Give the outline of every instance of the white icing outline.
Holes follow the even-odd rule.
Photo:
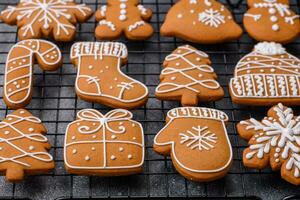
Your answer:
[[[17,43],[17,44],[13,45],[8,54],[5,67],[4,78],[4,95],[9,103],[14,104],[20,104],[26,101],[29,97],[31,93],[32,88],[32,84],[33,68],[34,64],[39,62],[32,63],[33,57],[38,55],[42,62],[42,63],[47,65],[47,67],[57,65],[61,60],[62,56],[60,51],[58,47],[54,44],[45,40],[37,39],[27,39],[29,40],[24,40]],[[21,80],[28,77],[29,81],[28,86],[19,89],[12,92],[6,92],[9,90],[8,86],[11,82]],[[12,72],[23,68],[28,68],[28,74],[16,78],[11,80],[7,80],[7,75]],[[9,67],[8,65],[18,59],[28,59],[31,63],[15,67],[12,69],[8,69]],[[17,93],[22,91],[27,89],[27,94],[22,99],[15,101],[9,97]],[[44,57],[47,53],[51,52],[56,51],[58,55],[52,63],[47,61]],[[18,57],[10,57],[15,51],[19,51],[20,47],[26,50],[21,52],[26,54]],[[40,47],[45,43],[53,47],[49,48],[43,52],[40,52]],[[28,43],[32,43],[37,46],[31,46],[31,48],[25,45]]]
[[[145,25],[145,22],[143,21],[138,21],[133,24],[128,26],[128,31],[130,32],[136,29],[141,26]]]
[[[76,90],[82,94],[85,95],[100,97],[105,97],[113,99],[123,103],[133,103],[141,100],[145,98],[148,94],[148,88],[142,83],[128,76],[121,71],[121,59],[127,58],[127,47],[123,43],[113,42],[78,42],[72,45],[70,58],[73,59],[78,58],[77,75],[75,86]],[[79,80],[82,76],[80,74],[81,64],[81,56],[94,56],[94,59],[101,59],[105,56],[109,56],[118,58],[118,62],[117,66],[111,66],[116,67],[121,76],[125,76],[131,82],[125,83],[121,82],[116,86],[121,88],[119,95],[117,97],[101,93],[101,85],[97,82],[93,81],[97,86],[99,90],[97,94],[93,93],[90,93],[80,90],[79,85]],[[126,89],[129,90],[131,89],[133,84],[139,85],[145,89],[145,93],[141,97],[129,100],[122,99],[123,93]],[[89,77],[88,74],[84,76]],[[89,78],[94,78],[93,76]]]
[[[133,114],[127,110],[121,109],[116,109],[111,111],[104,115],[98,111],[94,109],[83,109],[76,114],[78,119],[68,124],[65,134],[64,149],[64,162],[67,167],[73,169],[82,169],[87,170],[91,169],[98,170],[122,169],[126,169],[137,168],[142,166],[144,162],[145,152],[144,135],[144,131],[142,126],[139,122],[132,120]],[[103,144],[104,154],[103,160],[104,166],[102,167],[93,167],[75,166],[68,163],[67,154],[67,147],[74,144],[83,143],[97,143],[105,141]],[[136,165],[132,165],[115,167],[106,166],[107,161],[106,152],[106,142],[123,143],[130,143],[142,148],[142,152],[141,163]],[[123,134],[126,132],[126,128],[124,126],[119,132],[109,126],[109,122],[113,122],[117,121],[128,121],[135,124],[139,126],[142,141],[143,142],[139,143],[128,141],[106,140],[105,131],[106,129],[116,134]],[[71,125],[76,124],[83,121],[89,121],[99,123],[98,127],[90,131],[82,131],[83,129],[87,130],[85,125],[78,128],[78,131],[82,134],[90,134],[97,133],[102,128],[102,136],[103,140],[84,141],[67,143],[68,133],[69,135],[69,129]]]
[[[209,26],[211,27],[218,28],[220,25],[225,23],[225,16],[221,14],[222,13],[218,10],[214,10],[213,8],[210,8],[203,11],[204,12],[199,13],[198,20],[204,24]]]
[[[178,113],[178,110],[183,109],[187,111],[194,109],[199,110],[197,111],[203,110],[207,110],[209,114],[213,112],[222,113],[222,114],[225,118],[223,120],[216,118],[214,118],[211,116],[206,117],[201,115],[197,116],[191,116],[190,113],[187,113],[186,116],[179,116],[170,118],[169,122],[163,127],[155,137],[154,140],[154,144],[158,146],[166,146],[170,145],[172,146],[171,151],[172,156],[175,160],[177,164],[178,164],[184,169],[191,172],[198,173],[214,173],[219,172],[225,169],[229,166],[232,161],[233,154],[231,144],[228,136],[226,127],[224,122],[228,120],[228,116],[223,112],[215,109],[206,108],[202,107],[180,107],[182,108],[177,108],[173,109],[168,112],[168,117],[173,115],[171,113],[175,111],[176,112]],[[166,129],[167,129],[170,124],[176,119],[180,119],[181,118],[190,118],[195,119],[193,118],[203,119],[207,119],[220,121],[222,124],[230,153],[229,159],[225,165],[219,168],[210,170],[211,169],[201,170],[197,170],[186,167],[183,163],[180,162],[176,156],[175,151],[175,143],[174,141],[162,143],[158,143],[157,141],[157,137]],[[201,160],[198,161],[201,162]]]

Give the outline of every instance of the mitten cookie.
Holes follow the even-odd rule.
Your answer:
[[[75,86],[77,95],[81,98],[87,101],[100,103],[110,107],[119,108],[131,109],[142,106],[146,103],[148,96],[148,90],[145,85],[127,76],[121,72],[120,67],[126,64],[127,60],[127,49],[125,45],[121,43],[107,42],[80,42],[73,45],[71,51],[71,62],[78,67],[78,71]]]
[[[242,34],[242,30],[239,25],[235,23],[231,14],[224,5],[214,0],[179,0],[168,12],[164,23],[162,26],[160,31],[162,36],[178,37],[185,40],[197,43],[210,44],[219,43],[231,40],[238,39]]]
[[[224,96],[224,92],[222,88],[219,83],[215,80],[218,76],[214,73],[214,69],[210,65],[211,63],[207,54],[192,47],[188,45],[178,47],[173,53],[167,56],[163,64],[164,68],[162,71],[160,76],[161,82],[156,89],[156,98],[163,100],[174,100],[181,101],[182,106],[196,106],[198,103],[198,101],[214,101],[220,99]]]
[[[299,15],[296,15],[289,7],[289,0],[248,0],[248,5],[250,8],[246,13],[243,20],[245,28],[249,35],[255,39],[259,41],[272,41],[282,43],[287,43],[293,41],[299,35],[300,31],[300,24]]]
[[[140,123],[132,120],[132,115],[129,111],[120,109],[113,110],[104,115],[96,110],[90,109],[84,109],[77,113],[77,119],[68,125],[65,136],[64,155],[65,164],[67,171],[71,173],[88,175],[113,176],[134,174],[141,172],[144,159],[144,140],[143,129]]]
[[[61,66],[62,62],[61,52],[58,47],[54,44],[50,42],[43,40],[30,39],[19,42],[12,47],[9,52],[7,59],[5,68],[4,81],[4,93],[3,98],[7,106],[14,109],[24,107],[30,102],[32,96],[33,78],[33,65],[37,62],[43,70],[50,71],[57,70],[57,68]]]
[[[274,43],[264,42],[257,44],[252,52],[241,59],[237,64],[234,75],[230,82],[230,93],[233,102],[238,104],[255,105],[273,105],[280,102],[284,103],[287,105],[300,105],[300,60],[292,55],[286,52],[284,48],[279,44]]]
[[[267,117],[266,117],[260,121],[252,118],[246,121],[242,121],[237,125],[237,129],[240,136],[249,141],[249,147],[244,150],[243,155],[243,162],[246,167],[262,169],[270,165],[273,170],[277,170],[281,169],[281,174],[282,178],[291,183],[296,185],[300,185],[300,154],[299,156],[300,148],[300,116],[294,116],[292,109],[284,106],[281,103],[269,109]]]
[[[6,117],[0,124],[0,174],[6,175],[6,179],[11,182],[16,182],[20,181],[24,178],[24,174],[31,175],[45,173],[53,169],[54,169],[54,162],[52,156],[47,152],[51,147],[47,139],[43,134],[47,131],[41,122],[41,120],[35,117],[29,112],[23,109],[20,109],[6,116]]]
[[[218,179],[226,175],[231,165],[232,159],[232,148],[226,130],[225,123],[228,119],[227,115],[223,112],[215,109],[194,107],[183,107],[173,109],[168,112],[166,120],[166,126],[154,137],[154,151],[165,156],[170,155],[174,166],[178,172],[188,179],[195,181],[210,181]]]
[[[84,4],[77,5],[73,0],[20,0],[20,3],[16,7],[10,6],[5,10],[0,13],[1,20],[8,24],[18,26],[18,35],[21,40],[27,39],[47,37],[52,37],[58,41],[71,41],[74,39],[76,32],[76,23],[80,23],[84,22],[89,19],[92,14],[92,10]]]
[[[96,19],[99,23],[96,29],[95,34],[98,39],[116,39],[120,37],[123,32],[126,37],[131,40],[144,40],[152,36],[153,32],[154,32],[152,26],[146,22],[150,21],[152,15],[152,11],[140,5],[138,0],[125,0],[127,1],[119,0],[108,0],[107,6],[102,6],[96,13]]]

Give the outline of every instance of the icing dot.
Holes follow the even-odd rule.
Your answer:
[[[252,58],[247,58],[248,61],[252,60],[250,59]]]
[[[133,156],[130,154],[128,155],[128,159],[132,159]]]
[[[123,125],[123,122],[120,122],[119,125]]]
[[[179,50],[176,52],[180,54],[180,53],[183,51]]]
[[[31,132],[33,132],[35,130],[32,128],[27,129]]]
[[[19,83],[17,86],[16,84],[16,88],[19,89],[20,87]]]
[[[296,72],[300,71],[298,70],[300,69],[295,69]]]
[[[121,3],[120,6],[121,9],[125,9],[127,7],[125,3]]]
[[[109,158],[111,158],[111,160],[116,160],[116,156],[113,155]]]
[[[274,31],[278,31],[279,29],[279,28],[278,24],[274,24],[273,26],[272,24],[272,30]]]
[[[199,76],[200,78],[204,76],[202,74],[198,74],[198,78]]]
[[[277,154],[276,152],[274,155],[275,158],[278,158],[279,156],[278,152]]]
[[[119,151],[122,152],[124,151],[124,148],[123,147],[119,147]]]
[[[95,123],[91,124],[94,126],[97,124]]]
[[[260,72],[264,72],[263,68],[262,70],[261,68]]]
[[[10,88],[9,87],[8,92],[11,92],[13,90]]]
[[[273,68],[269,71],[273,72],[277,71]]]
[[[36,148],[33,146],[29,146],[29,150],[34,150]]]
[[[193,13],[191,14],[195,13],[195,10],[192,9],[191,11],[190,9],[190,13]]]
[[[35,48],[37,46],[33,45],[32,44],[32,48]]]
[[[120,14],[124,15],[128,12],[124,9],[121,9],[120,12]]]
[[[0,147],[0,151],[4,150],[2,149],[4,148]]]
[[[100,70],[100,73],[103,73],[103,70]]]
[[[275,14],[276,12],[277,11],[273,8],[269,8],[268,12],[271,14]]]
[[[24,80],[22,80],[23,85],[25,83],[27,82]]]
[[[115,81],[119,80],[117,79],[119,78],[114,78]]]
[[[13,119],[9,117],[8,120],[11,121]]]
[[[134,140],[136,140],[136,137],[131,138]]]
[[[179,19],[180,19],[184,16],[182,14],[178,14],[177,17]]]
[[[105,66],[106,69],[110,68],[108,67],[110,66]]]
[[[177,61],[176,66],[180,66],[180,62],[179,64]]]
[[[17,85],[17,81],[14,81],[13,84],[16,85]]]
[[[126,19],[126,15],[120,15],[119,18],[120,21],[125,21]]]
[[[97,149],[94,147],[91,148],[93,152],[94,151]]]
[[[11,132],[9,131],[5,131],[4,134],[7,135]]]
[[[278,20],[279,19],[275,16],[271,16],[270,19],[272,22],[277,22]]]
[[[51,56],[48,54],[47,53],[46,58],[49,58]]]
[[[78,126],[81,124],[79,122],[75,124]]]
[[[88,68],[91,69],[94,67],[91,65],[89,65]]]
[[[260,136],[264,135],[263,134],[263,132],[259,133]]]
[[[171,80],[175,80],[177,78],[175,77],[171,77]]]
[[[278,164],[279,160],[278,158],[274,160],[276,161],[274,162],[277,162]]]
[[[17,64],[21,65],[24,63],[20,62]]]
[[[257,56],[256,58],[255,56],[254,60],[258,60]]]
[[[20,114],[24,114],[26,112],[22,110],[21,109]]]
[[[13,61],[13,64],[16,64],[16,61]]]
[[[232,19],[232,16],[229,16],[226,18],[231,19]]]
[[[26,59],[22,59],[22,62],[26,62]]]
[[[111,137],[112,139],[116,139],[116,135],[112,135]]]
[[[280,148],[278,147],[274,150],[278,153],[280,152]]]
[[[93,135],[92,138],[96,138],[96,135]]]
[[[73,149],[72,153],[75,154],[77,153],[77,150],[75,149]]]
[[[113,86],[110,86],[109,89],[113,89]]]
[[[71,139],[74,140],[77,138],[74,136],[73,135]]]
[[[132,127],[135,127],[136,126],[133,122],[132,125]]]
[[[245,72],[249,73],[252,71],[248,70]]]
[[[282,65],[282,63],[280,62],[277,64]]]
[[[85,160],[88,161],[90,160],[90,157],[89,156],[85,156]]]
[[[200,61],[201,59],[202,58],[198,57],[197,56],[196,61]]]

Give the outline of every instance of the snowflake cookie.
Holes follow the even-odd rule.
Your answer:
[[[175,36],[183,39],[189,41],[197,43],[210,44],[219,43],[231,40],[238,39],[242,34],[242,30],[240,26],[234,21],[233,17],[229,11],[225,6],[218,2],[214,0],[179,0],[168,12],[165,21],[160,29],[161,35],[171,37]]]
[[[252,118],[248,120],[240,122],[237,126],[237,130],[241,137],[249,141],[249,147],[244,150],[243,155],[243,162],[246,167],[262,169],[270,165],[273,170],[277,170],[281,169],[281,174],[282,178],[295,185],[300,185],[300,116],[294,116],[292,109],[284,106],[280,103],[273,107],[268,111],[268,115],[260,121]]]
[[[8,115],[6,117],[0,124],[0,173],[6,175],[6,179],[11,182],[17,182],[23,180],[25,174],[29,175],[46,173],[54,168],[54,162],[52,156],[48,152],[51,146],[50,145],[47,138],[43,135],[47,130],[38,118],[33,116],[31,113],[23,109],[19,109]]]
[[[192,47],[188,45],[178,47],[172,54],[167,56],[163,64],[164,68],[162,71],[160,76],[161,82],[156,89],[156,98],[163,100],[176,100],[181,101],[182,106],[196,106],[198,103],[198,101],[215,101],[220,99],[224,96],[224,92],[221,86],[216,80],[217,76],[212,67],[210,66],[211,62],[207,54]]]
[[[235,69],[234,77],[230,81],[230,93],[233,102],[239,104],[263,106],[261,105],[273,105],[281,102],[287,105],[300,105],[300,60],[296,57],[288,53],[282,45],[274,42],[262,42],[257,44],[252,52],[242,58],[238,63]]]
[[[232,161],[232,150],[226,129],[225,124],[228,120],[228,116],[224,112],[217,110],[208,108],[196,107],[182,107],[170,110],[167,114],[166,123],[165,127],[155,136],[153,148],[155,152],[166,156],[170,155],[174,166],[178,172],[188,179],[195,181],[210,181],[218,179],[226,175],[230,168]]]
[[[64,160],[67,171],[76,174],[107,176],[126,175],[138,173],[142,171],[142,165],[144,161],[144,138],[143,129],[140,123],[132,120],[132,113],[126,110],[120,109],[113,110],[104,115],[98,111],[93,109],[85,109],[78,112],[76,120],[70,123],[67,128],[65,136],[64,153]]]
[[[102,6],[95,14],[97,22],[99,21],[98,25],[96,29],[95,34],[98,39],[110,39],[110,40],[119,38],[123,32],[127,39],[134,40],[144,40],[152,36],[154,31],[151,25],[146,22],[150,21],[152,15],[152,11],[139,4],[139,0],[108,0],[106,5]]]
[[[0,18],[6,23],[12,25],[16,25],[19,27],[18,31],[18,35],[21,40],[28,39],[36,39],[44,37],[52,37],[58,41],[71,41],[74,39],[76,32],[76,28],[75,24],[79,22],[81,23],[86,21],[93,13],[91,9],[84,4],[77,5],[73,0],[20,0],[20,3],[16,7],[10,6],[5,10],[1,12]]]
[[[4,77],[4,89],[3,99],[7,106],[14,109],[19,108],[25,107],[30,101],[32,96],[33,78],[33,68],[35,63],[38,63],[41,68],[46,71],[52,71],[56,70],[61,66],[62,62],[62,58],[61,53],[58,47],[54,44],[50,42],[44,40],[36,39],[30,39],[21,41],[16,44],[11,48],[7,57],[5,68]]]
[[[250,36],[259,41],[270,41],[282,43],[287,43],[292,41],[297,38],[300,32],[300,20],[299,15],[297,15],[290,9],[289,4],[289,0],[248,0],[249,9],[244,15],[243,21],[246,30]]]
[[[78,71],[75,86],[76,92],[79,97],[87,101],[96,102],[112,107],[117,108],[132,109],[144,105],[148,98],[148,90],[146,86],[140,82],[131,78],[123,73],[120,68],[127,63],[127,57],[128,55],[127,48],[123,43],[113,42],[78,42],[73,45],[71,51],[71,61],[78,69]]]

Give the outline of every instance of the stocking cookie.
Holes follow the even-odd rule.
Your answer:
[[[43,70],[50,71],[57,70],[57,68],[61,66],[62,62],[61,53],[58,47],[54,44],[50,42],[43,40],[32,39],[19,42],[11,48],[7,57],[4,76],[4,92],[3,99],[7,106],[14,109],[24,107],[30,102],[32,96],[33,78],[33,66],[36,61]]]
[[[223,112],[215,109],[194,107],[183,107],[173,109],[168,112],[166,120],[166,126],[154,137],[154,150],[158,153],[166,156],[170,155],[174,166],[178,172],[188,179],[195,181],[210,181],[218,179],[226,175],[232,163],[232,148],[226,130],[225,123],[228,119],[227,115]]]
[[[52,37],[58,41],[71,41],[74,39],[76,32],[76,23],[80,23],[84,22],[89,19],[92,14],[92,10],[84,4],[77,5],[73,0],[20,0],[20,3],[16,7],[10,6],[5,10],[0,13],[1,20],[8,24],[18,26],[18,35],[21,40],[30,39],[36,39],[44,37]]]
[[[29,112],[23,109],[20,109],[6,116],[6,117],[0,124],[0,173],[6,176],[6,180],[13,182],[17,182],[23,179],[25,174],[30,175],[39,174],[48,172],[54,168],[54,162],[52,156],[47,152],[51,147],[47,139],[43,134],[47,131],[41,122],[41,120],[35,117]]]
[[[243,162],[246,167],[262,169],[270,165],[273,170],[281,170],[281,174],[282,178],[291,183],[296,185],[300,185],[300,154],[299,156],[300,148],[300,116],[294,116],[292,109],[284,106],[281,103],[269,109],[267,117],[266,117],[260,121],[252,118],[246,121],[242,121],[237,125],[237,129],[240,136],[249,141],[249,147],[244,150],[243,155]]]
[[[245,28],[249,35],[255,39],[259,41],[272,41],[282,43],[287,43],[292,41],[297,38],[300,32],[300,22],[299,15],[296,15],[289,7],[289,0],[248,0],[248,5],[250,8],[246,13],[243,20]]]
[[[123,32],[127,39],[134,40],[144,40],[152,36],[153,32],[154,32],[152,26],[146,22],[150,21],[152,15],[152,11],[150,9],[146,9],[143,5],[139,4],[139,0],[108,0],[107,5],[101,7],[96,13],[96,19],[99,23],[96,29],[95,34],[98,39],[116,39],[120,37]]]
[[[161,82],[156,89],[156,98],[163,100],[174,100],[181,101],[182,106],[196,106],[198,103],[198,101],[214,101],[220,99],[224,96],[224,92],[222,88],[219,83],[215,80],[218,76],[214,73],[214,69],[210,65],[211,63],[207,54],[192,47],[188,45],[178,47],[173,53],[167,56],[163,64],[164,68],[162,71],[160,76]]]
[[[273,105],[280,102],[284,103],[287,105],[300,105],[300,60],[294,56],[286,52],[286,51],[280,44],[272,42],[264,42],[257,44],[252,52],[241,59],[238,63],[235,69],[234,78],[231,79],[230,84],[230,93],[233,102],[238,104],[255,105]]]
[[[107,42],[81,42],[73,44],[71,51],[71,61],[78,69],[75,86],[77,95],[81,98],[87,101],[100,103],[110,107],[119,108],[131,109],[142,106],[146,103],[148,96],[148,90],[145,85],[127,76],[121,72],[120,67],[126,64],[127,60],[127,49],[125,45],[121,43]]]
[[[179,0],[168,12],[164,23],[162,26],[160,31],[163,36],[167,36],[171,37],[175,36],[185,40],[197,43],[210,44],[219,43],[231,40],[238,39],[242,34],[242,30],[239,25],[235,23],[231,14],[224,5],[214,0]]]
[[[85,109],[78,112],[76,120],[68,125],[65,136],[64,155],[65,164],[67,171],[71,173],[88,175],[113,176],[134,174],[141,172],[144,159],[144,140],[143,129],[140,123],[132,120],[132,115],[129,111],[121,109],[113,110],[104,115],[93,109]]]

